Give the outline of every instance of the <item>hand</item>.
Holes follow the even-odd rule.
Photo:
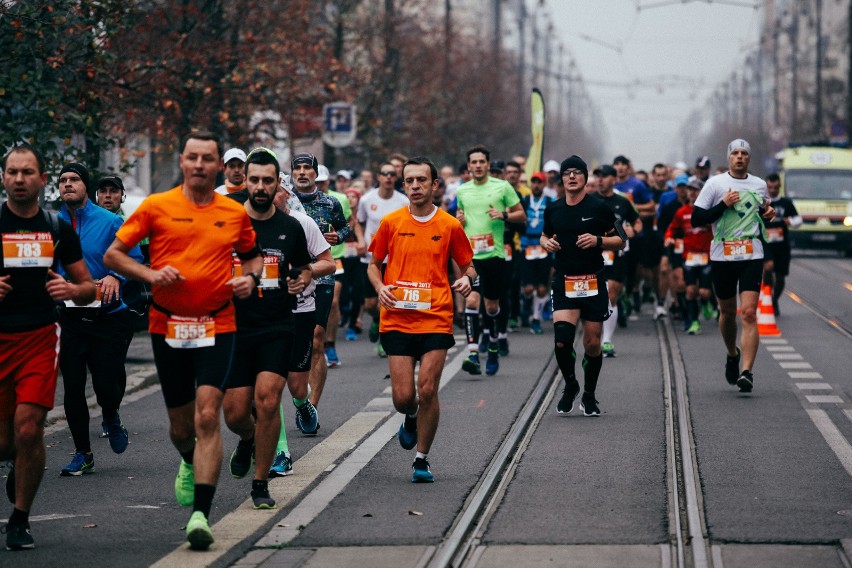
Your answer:
[[[359,240],[356,244],[356,251],[359,256],[363,256],[366,254],[367,250],[367,245],[365,241],[361,240]]]
[[[465,225],[465,215],[463,210],[459,208],[456,212],[456,218],[460,221],[463,226]]]
[[[306,287],[306,283],[302,280],[301,276],[294,278],[287,277],[286,280],[289,295],[297,295],[304,291]]]
[[[0,302],[12,291],[13,287],[9,283],[12,275],[7,275],[5,276],[0,276]]]
[[[119,299],[121,283],[114,275],[108,275],[101,280],[101,299],[104,304],[108,304]]]
[[[453,290],[462,294],[465,298],[469,295],[472,290],[471,286],[470,279],[467,275],[463,275],[462,277],[455,281],[452,285]]]
[[[589,249],[597,246],[597,236],[587,233],[578,236],[576,244],[578,248],[583,249]]]
[[[630,224],[625,222],[623,225],[625,232],[625,233],[629,239],[631,239],[635,237],[635,232],[633,226]]]
[[[178,270],[170,266],[167,266],[159,270],[152,270],[149,276],[148,282],[153,286],[168,286],[177,282],[184,281],[185,279]]]
[[[727,207],[730,207],[741,200],[738,192],[736,192],[731,189],[729,189],[728,193],[724,196],[722,201],[725,203]]]
[[[550,238],[544,242],[543,247],[546,251],[550,253],[554,253],[561,250],[561,246],[557,240],[556,235],[555,237]]]
[[[50,269],[48,271],[48,279],[45,287],[48,293],[53,300],[59,301],[63,301],[72,299],[73,285],[65,280],[62,276],[61,276]]]
[[[246,275],[232,278],[226,284],[233,287],[233,294],[239,299],[245,299],[249,297],[255,285],[254,277]]]
[[[387,309],[391,309],[394,308],[397,300],[392,291],[398,288],[397,286],[389,285],[384,285],[378,292],[378,299],[381,306]]]
[[[492,206],[494,205],[489,205],[489,208],[488,213],[491,219],[494,220],[503,220],[503,212],[499,211]]]
[[[666,237],[664,241],[664,246],[666,246],[666,247],[674,245],[674,239]]]
[[[769,221],[773,221],[774,220],[776,216],[776,212],[774,208],[770,205],[767,205],[765,210],[763,214],[762,215],[763,218]]]
[[[326,233],[322,233],[328,243],[331,245],[335,245],[339,243],[340,240],[338,235],[330,226],[331,232]]]

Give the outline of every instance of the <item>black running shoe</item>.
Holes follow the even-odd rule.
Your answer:
[[[6,549],[10,551],[30,549],[34,549],[34,540],[31,533],[28,524],[14,524],[16,525],[7,524],[2,530],[6,535]]]
[[[580,391],[580,386],[577,380],[573,379],[572,381],[566,383],[562,396],[557,405],[557,412],[560,414],[569,414],[573,409],[574,403]]]
[[[591,417],[595,417],[600,416],[601,412],[598,406],[598,402],[595,398],[593,394],[584,393],[581,399],[580,406],[584,413],[584,416]]]
[[[229,471],[234,478],[241,479],[247,474],[253,465],[255,448],[254,445],[254,438],[248,444],[241,439],[232,454],[229,463]]]
[[[737,355],[733,357],[726,355],[725,374],[728,384],[733,385],[737,384],[740,375],[739,368],[741,353],[740,349],[737,347]]]
[[[736,382],[736,386],[738,386],[741,392],[748,393],[752,392],[753,388],[754,378],[751,372],[747,370],[743,370]]]

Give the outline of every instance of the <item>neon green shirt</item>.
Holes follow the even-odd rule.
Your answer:
[[[328,195],[337,199],[340,203],[342,207],[344,216],[349,222],[352,214],[352,210],[348,199],[346,195],[342,193],[333,190],[329,190]],[[344,242],[331,246],[331,252],[334,259],[342,258],[344,255],[346,246]]]
[[[490,258],[505,258],[504,237],[505,222],[501,219],[492,219],[488,213],[489,209],[493,208],[502,212],[521,202],[516,193],[509,183],[498,178],[489,177],[484,184],[478,185],[472,180],[461,185],[457,192],[457,200],[458,208],[464,212],[465,220],[465,232],[470,240],[474,253],[474,260],[482,260]]]

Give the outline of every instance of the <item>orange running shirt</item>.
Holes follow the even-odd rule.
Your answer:
[[[232,277],[232,251],[249,252],[255,245],[256,237],[249,218],[242,205],[217,193],[212,202],[203,206],[196,205],[186,198],[179,186],[166,192],[150,195],[124,223],[115,235],[125,244],[131,247],[146,237],[150,238],[151,268],[157,270],[169,265],[177,269],[185,280],[164,287],[154,286],[152,290],[154,302],[176,316],[205,316],[225,305],[233,297],[233,288],[226,284]],[[232,302],[228,307],[215,314],[216,333],[232,332],[236,330],[234,306]],[[167,315],[156,309],[151,309],[149,315],[149,333],[166,334]]]
[[[381,309],[380,332],[397,331],[413,334],[438,333],[453,333],[453,302],[451,286],[448,275],[448,266],[450,257],[462,266],[471,262],[473,255],[469,240],[460,222],[441,209],[427,222],[420,222],[413,218],[406,206],[384,216],[369,248],[375,259],[387,259],[383,283],[399,286],[396,292],[399,301],[407,308]]]

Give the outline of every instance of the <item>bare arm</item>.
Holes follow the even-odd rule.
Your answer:
[[[95,300],[96,294],[96,288],[85,262],[81,259],[64,267],[71,282],[66,280],[52,270],[48,270],[48,280],[46,284],[46,289],[53,300],[61,301],[70,300],[79,305],[85,305]]]
[[[315,262],[309,265],[312,277],[317,278],[333,274],[336,270],[336,266],[329,248],[327,250],[320,254]]]

